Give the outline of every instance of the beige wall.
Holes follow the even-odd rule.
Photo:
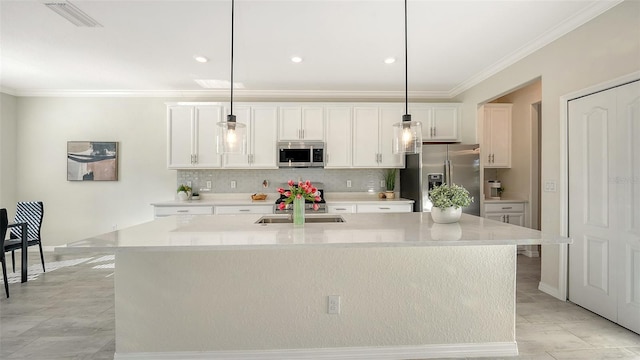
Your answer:
[[[17,191],[16,176],[16,163],[17,159],[16,150],[16,138],[17,115],[16,103],[17,99],[13,96],[0,93],[0,208],[6,208],[11,222],[15,212],[15,204],[17,200],[16,191]]]
[[[45,201],[45,218],[43,224],[43,245],[48,246],[58,245],[110,231],[114,225],[120,228],[152,220],[153,212],[150,203],[161,200],[169,200],[175,185],[176,173],[166,169],[166,120],[164,99],[132,98],[21,98],[17,100],[19,115],[17,130],[18,138],[17,150],[20,160],[17,165],[17,176],[20,180],[17,186],[18,199]],[[119,181],[88,182],[66,181],[66,146],[68,141],[118,141],[120,146]]]
[[[463,113],[465,120],[476,116],[478,105],[495,99],[541,76],[542,84],[542,179],[557,181],[560,192],[542,192],[542,216],[541,223],[543,231],[560,234],[562,217],[561,204],[561,196],[564,184],[560,184],[562,171],[560,167],[561,151],[560,96],[640,70],[640,2],[636,1],[625,1],[602,15],[456,97],[455,100],[463,102],[465,107]],[[543,246],[542,284],[548,287],[558,289],[559,283],[558,246]]]

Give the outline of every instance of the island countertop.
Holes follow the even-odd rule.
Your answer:
[[[290,224],[256,224],[263,215],[251,214],[218,216],[214,215],[180,216],[171,216],[75,242],[59,247],[55,251],[113,251],[118,249],[145,250],[190,250],[261,249],[270,248],[275,249],[317,247],[408,247],[435,246],[514,245],[555,244],[572,242],[569,238],[465,214],[457,224],[434,224],[429,213],[401,213],[395,214],[340,214],[345,223],[307,223],[299,228]],[[268,215],[272,217],[287,217],[287,215]],[[326,215],[306,215],[312,218]]]

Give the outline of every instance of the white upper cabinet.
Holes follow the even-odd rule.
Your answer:
[[[237,122],[247,125],[247,154],[223,154],[223,168],[277,168],[276,159],[277,125],[277,106],[240,106],[234,108],[234,114]]]
[[[481,155],[483,164],[485,168],[511,168],[511,141],[512,135],[511,131],[512,115],[512,104],[486,104],[481,111],[483,117],[482,121],[483,141],[481,145]]]
[[[412,115],[412,120],[422,122],[422,129],[423,141],[429,142],[430,141],[438,142],[443,141],[459,141],[460,139],[458,128],[460,120],[460,104],[414,104],[409,107],[410,114]]]
[[[352,166],[352,110],[350,106],[332,107],[326,107],[326,119],[325,123],[326,129],[325,158],[325,168],[348,168]]]
[[[324,141],[324,106],[281,106],[279,116],[279,140],[313,140]]]
[[[222,106],[218,105],[168,105],[167,112],[168,169],[204,168],[215,168],[220,167],[221,162],[216,150],[217,123],[222,120]]]
[[[402,120],[402,107],[399,105],[395,106],[387,105],[382,106],[359,106],[353,108],[353,167],[369,168],[374,167],[400,167],[404,166],[404,157],[400,155],[394,155],[392,151],[393,124]]]

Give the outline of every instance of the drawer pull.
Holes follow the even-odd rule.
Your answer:
[[[251,210],[249,209],[239,209],[240,212],[248,212]]]
[[[335,208],[335,210],[347,211],[346,210],[348,209],[344,208]]]
[[[502,207],[502,209],[512,209],[512,207],[510,206],[508,207]]]
[[[390,208],[388,207],[379,207],[380,210],[390,210]]]
[[[187,213],[190,211],[188,210],[177,210],[178,213]]]

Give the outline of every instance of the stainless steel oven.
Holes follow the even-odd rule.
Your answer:
[[[324,142],[316,141],[280,141],[277,146],[278,166],[282,168],[287,167],[296,167],[300,168],[307,167],[324,167],[324,159],[325,155],[324,150]]]

